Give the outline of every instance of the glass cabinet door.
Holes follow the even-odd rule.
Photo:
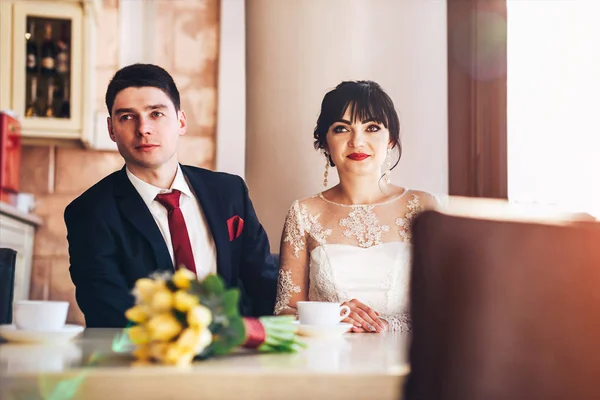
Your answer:
[[[61,136],[66,138],[78,136],[81,129],[81,88],[82,84],[81,57],[81,10],[77,4],[66,4],[35,2],[17,2],[14,9],[13,70],[13,109],[22,116],[22,128],[25,134],[34,132],[43,137],[45,132],[53,137]]]

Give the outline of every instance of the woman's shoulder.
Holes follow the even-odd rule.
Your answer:
[[[422,190],[406,189],[406,196],[409,202],[421,209],[431,209],[439,207],[439,201],[437,197],[431,193]]]
[[[323,199],[322,192],[321,192],[311,196],[296,200],[292,203],[292,206],[298,205],[299,206],[310,207],[315,206],[321,203],[322,203]]]
[[[290,211],[294,211],[302,213],[307,213],[312,214],[319,211],[319,206],[323,201],[322,193],[318,193],[309,197],[301,198],[303,199],[294,200],[289,208]]]

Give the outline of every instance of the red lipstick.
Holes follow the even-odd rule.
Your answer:
[[[347,156],[347,157],[355,161],[361,161],[371,156],[368,155],[363,153],[352,153]]]

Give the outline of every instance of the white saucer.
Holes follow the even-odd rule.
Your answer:
[[[298,320],[293,323],[298,325],[298,334],[302,336],[313,337],[331,337],[340,336],[347,332],[354,326],[350,323],[341,322],[335,325],[330,326],[316,325],[312,325],[300,324]]]
[[[74,338],[84,330],[84,327],[79,325],[65,325],[61,330],[55,331],[44,331],[22,330],[16,328],[16,326],[11,324],[12,325],[0,325],[0,337],[10,341],[31,343],[54,342],[66,342]]]

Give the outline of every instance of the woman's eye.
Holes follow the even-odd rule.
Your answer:
[[[335,127],[334,126],[333,132],[335,133],[339,133],[348,132],[348,130],[343,126],[339,125]]]
[[[371,125],[367,127],[367,131],[370,132],[376,132],[380,130],[381,128],[377,125]]]

